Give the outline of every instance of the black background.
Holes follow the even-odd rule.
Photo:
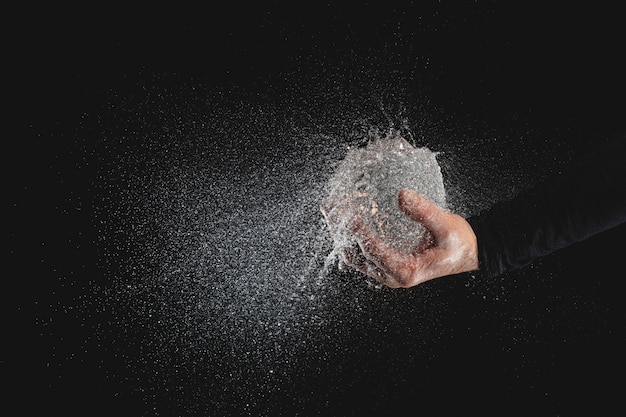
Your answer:
[[[460,5],[445,1],[396,5],[391,2],[355,6],[284,4],[212,4],[197,10],[174,8],[76,10],[56,8],[14,11],[4,34],[9,125],[18,128],[5,139],[10,151],[5,153],[8,256],[4,310],[6,332],[2,374],[11,387],[5,395],[28,413],[36,408],[72,415],[184,415],[201,408],[166,404],[173,394],[162,393],[156,412],[136,390],[137,383],[126,367],[125,347],[117,345],[114,337],[104,342],[89,337],[97,327],[115,329],[114,314],[98,305],[91,289],[106,287],[108,278],[100,263],[97,234],[92,221],[96,198],[89,193],[107,153],[83,132],[98,134],[99,125],[82,119],[99,114],[111,96],[137,95],[146,83],[163,89],[200,82],[208,89],[233,89],[247,97],[259,93],[280,99],[280,86],[293,74],[302,79],[333,71],[356,71],[364,66],[398,79],[409,73],[427,87],[430,105],[470,125],[515,137],[537,129],[551,150],[563,145],[566,153],[577,154],[606,137],[622,131],[626,109],[623,54],[624,31],[618,10],[598,5],[534,5],[525,1],[510,7],[497,2],[467,2]],[[374,341],[386,329],[383,323],[351,345],[350,361],[341,349],[310,360],[292,390],[309,396],[296,402],[288,393],[269,397],[258,409],[281,410],[288,415],[313,414],[340,415],[372,410],[384,412],[409,405],[408,415],[452,408],[513,414],[528,410],[545,415],[619,407],[623,386],[626,311],[620,295],[624,227],[619,227],[545,258],[533,268],[515,272],[492,284],[481,284],[479,291],[447,281],[436,285],[445,313],[440,319],[451,330],[429,345],[428,363],[420,355],[394,350],[393,343],[402,344],[403,334],[390,331],[388,345],[380,346]],[[232,409],[244,412],[234,398]]]

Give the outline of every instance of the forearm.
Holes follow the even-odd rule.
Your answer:
[[[618,143],[571,167],[566,173],[509,201],[497,204],[485,213],[468,219],[477,237],[480,269],[486,276],[497,276],[509,270],[519,268],[542,256],[620,224],[626,221],[626,163],[623,144]]]

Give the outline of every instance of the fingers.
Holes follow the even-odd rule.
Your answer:
[[[398,205],[411,220],[418,222],[427,229],[412,253],[405,253],[398,251],[387,242],[378,236],[366,220],[367,214],[349,210],[342,200],[323,201],[320,207],[332,234],[337,232],[337,227],[346,227],[357,243],[351,248],[346,248],[340,253],[343,263],[387,286],[394,288],[413,286],[430,279],[448,274],[450,268],[446,246],[441,244],[447,241],[452,220],[451,215],[424,197],[404,188],[398,195]]]
[[[358,246],[342,249],[341,256],[342,260],[345,264],[379,282],[392,288],[396,288],[398,285],[385,273],[376,266],[377,265],[365,257]]]
[[[399,206],[410,219],[421,224],[429,230],[437,240],[447,234],[446,219],[447,213],[429,200],[409,189],[404,189],[399,192],[398,200]]]
[[[442,275],[438,269],[445,251],[437,247],[425,247],[416,253],[406,254],[396,251],[380,238],[374,235],[361,219],[356,219],[352,230],[359,246],[361,259],[361,268],[356,268],[360,271],[375,278],[386,285],[393,288],[402,287],[410,287]],[[385,280],[381,281],[378,277],[363,268],[367,267],[371,269],[371,265],[375,265],[376,273],[383,273]],[[430,246],[429,242],[423,244]]]
[[[354,247],[343,248],[340,253],[340,270],[342,263],[351,267],[383,284],[393,287],[398,286],[392,281],[390,281],[386,273],[367,257],[363,255],[362,251],[356,243]],[[320,209],[332,234],[336,233],[342,223],[350,229],[353,222],[358,221],[353,214],[348,217],[348,207],[344,207],[341,201],[325,199],[320,205]]]
[[[330,204],[326,201],[320,206],[332,231],[333,226],[347,227],[350,232],[344,238],[351,234],[356,241],[354,247],[344,249],[340,254],[345,264],[391,288],[410,287],[435,278],[459,273],[477,268],[476,240],[472,230],[460,216],[449,213],[427,199],[405,188],[398,194],[398,203],[400,208],[410,219],[423,225],[426,229],[415,249],[409,253],[398,251],[388,242],[379,237],[367,220],[370,216],[365,212],[346,212],[342,205]],[[471,241],[475,243],[471,245],[466,243]]]
[[[378,268],[389,276],[396,276],[392,272],[404,269],[410,261],[406,255],[397,252],[369,229],[360,218],[356,218],[353,223],[351,230],[354,235],[363,255]]]

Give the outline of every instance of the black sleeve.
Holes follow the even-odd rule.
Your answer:
[[[539,186],[526,191],[509,201],[499,203],[480,215],[467,219],[477,236],[479,255],[479,271],[489,277],[495,277],[509,270],[522,267],[538,257],[546,255],[566,246],[618,225],[626,221],[626,165],[625,140],[621,138],[610,145],[570,166],[566,172]]]

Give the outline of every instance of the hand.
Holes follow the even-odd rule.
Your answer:
[[[476,236],[468,222],[460,216],[443,210],[424,197],[408,189],[404,189],[399,192],[398,202],[401,209],[410,219],[423,225],[426,230],[426,236],[412,253],[404,254],[392,249],[390,245],[374,234],[368,227],[362,218],[355,217],[351,229],[359,246],[343,251],[343,261],[348,265],[392,288],[411,287],[431,279],[478,269],[478,252]]]

